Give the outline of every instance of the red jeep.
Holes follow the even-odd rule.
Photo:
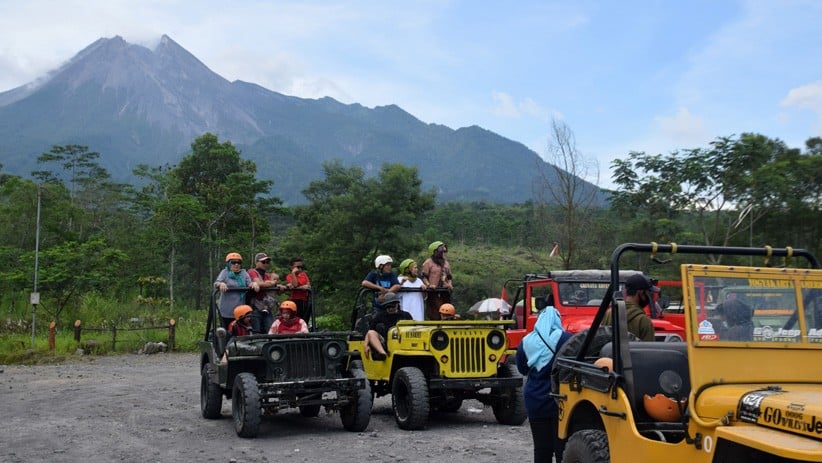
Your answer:
[[[523,337],[533,329],[539,311],[548,306],[554,306],[559,312],[565,330],[574,333],[589,327],[601,304],[610,282],[610,272],[606,270],[558,270],[543,274],[528,274],[522,279],[513,279],[505,282],[505,292],[516,287],[515,296],[511,305],[514,309],[509,316],[516,321],[516,326],[508,331],[509,346],[515,349]],[[648,313],[654,326],[657,341],[682,341],[684,337],[684,316],[680,310],[678,303],[681,299],[680,282],[662,281],[657,284],[662,288],[658,298],[660,310],[653,314]],[[624,290],[624,283],[630,275],[642,272],[634,271],[619,271],[620,291]]]

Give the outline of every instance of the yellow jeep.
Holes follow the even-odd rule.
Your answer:
[[[523,379],[513,363],[504,363],[506,355],[515,354],[509,348],[504,326],[515,323],[509,320],[503,321],[399,321],[395,327],[389,329],[386,344],[388,355],[384,360],[374,360],[363,355],[365,323],[360,320],[366,311],[362,290],[352,316],[352,327],[361,334],[349,340],[348,347],[352,354],[361,358],[372,392],[378,397],[391,393],[393,410],[397,424],[401,429],[414,430],[426,428],[430,411],[457,412],[465,399],[474,399],[491,406],[498,423],[517,426],[524,422],[526,415],[522,390]]]
[[[613,329],[598,328],[608,305],[604,301],[590,330],[575,336],[560,350],[552,373],[559,392],[554,394],[559,406],[559,437],[567,439],[564,462],[783,462],[822,462],[822,275],[817,258],[805,250],[786,248],[736,248],[642,244],[622,244],[611,257],[611,272],[619,272],[619,258],[624,252],[697,254],[778,257],[805,265],[799,268],[746,267],[737,265],[682,264],[681,269],[686,338],[682,343],[638,342],[630,340],[623,309],[616,309]],[[748,300],[732,295],[745,293]],[[607,300],[614,297],[609,288]]]

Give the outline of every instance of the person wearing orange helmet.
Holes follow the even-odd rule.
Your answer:
[[[281,303],[280,308],[280,316],[274,321],[269,330],[269,334],[282,334],[305,333],[309,332],[308,326],[304,320],[297,316],[297,306],[295,302],[290,300],[286,300]]]
[[[227,327],[234,319],[234,309],[240,305],[245,304],[245,295],[247,291],[242,289],[249,288],[255,291],[259,291],[259,285],[252,280],[248,273],[242,266],[243,259],[239,253],[231,252],[225,256],[225,267],[221,270],[214,283],[214,288],[218,290],[222,293],[219,300],[218,305],[223,328]]]
[[[239,305],[234,310],[234,320],[230,322],[227,329],[229,333],[235,336],[244,336],[256,333],[252,326],[251,319],[253,309],[248,305]]]
[[[450,303],[445,303],[440,306],[439,311],[440,316],[442,320],[457,320],[461,318],[456,312],[455,307]]]

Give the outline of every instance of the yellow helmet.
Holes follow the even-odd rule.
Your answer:
[[[248,305],[238,305],[234,310],[234,314],[235,320],[238,320],[244,316],[249,314],[254,310]]]
[[[429,254],[433,255],[436,250],[445,243],[441,242],[443,241],[434,241],[428,246]]]

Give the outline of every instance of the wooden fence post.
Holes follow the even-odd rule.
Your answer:
[[[117,332],[117,328],[115,324],[113,324],[112,327],[112,351],[115,352],[116,350],[116,342]]]
[[[56,333],[56,323],[57,322],[53,321],[49,324],[48,347],[49,351],[53,352],[55,349],[56,340],[55,342]]]
[[[74,338],[77,343],[79,343],[81,338],[81,322],[79,319],[75,321],[74,326]]]
[[[169,323],[169,333],[168,346],[168,350],[171,351],[174,349],[176,334],[176,321],[172,318]]]

